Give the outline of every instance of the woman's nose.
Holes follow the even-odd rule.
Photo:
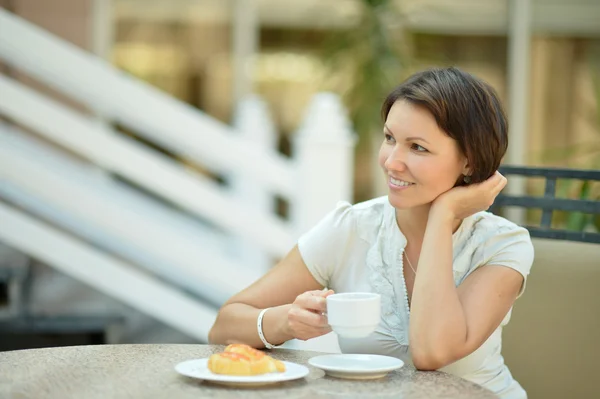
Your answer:
[[[402,171],[406,169],[405,159],[404,155],[400,149],[393,149],[388,155],[384,163],[384,165],[387,170]]]

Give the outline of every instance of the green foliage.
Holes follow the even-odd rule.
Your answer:
[[[329,76],[344,75],[343,84],[338,89],[353,121],[355,130],[361,139],[366,138],[370,134],[381,129],[382,123],[380,115],[381,104],[387,95],[402,79],[408,60],[407,51],[403,49],[406,43],[406,35],[403,29],[402,16],[392,0],[361,0],[362,12],[359,23],[351,29],[333,32],[325,44],[323,57],[330,72]],[[362,144],[367,144],[368,140],[361,140]]]

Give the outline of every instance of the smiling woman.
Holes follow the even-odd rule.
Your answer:
[[[344,353],[363,353],[395,356],[423,370],[441,369],[484,386],[503,398],[526,398],[525,390],[512,377],[501,355],[502,327],[508,323],[513,303],[523,291],[533,260],[533,248],[527,230],[486,211],[507,182],[497,169],[507,148],[507,120],[496,93],[483,81],[455,68],[426,70],[411,77],[391,92],[382,107],[384,122],[379,161],[389,188],[387,196],[354,205],[342,202],[316,226],[302,236],[286,258],[261,279],[229,300],[220,311],[209,337],[212,343],[242,342],[257,347],[271,347],[293,338],[305,340],[331,332],[326,315],[326,298],[334,292],[369,292],[381,294],[381,320],[375,331],[364,338],[337,337]]]
[[[507,121],[497,94],[491,86],[455,68],[432,70],[415,74],[391,93],[386,99],[382,107],[382,116],[385,121],[384,130],[384,141],[380,151],[379,162],[389,177],[388,187],[393,191],[414,185],[420,192],[410,195],[410,202],[406,203],[407,198],[390,197],[393,206],[413,206],[415,201],[429,203],[442,193],[455,186],[482,182],[492,176],[499,166],[508,144],[507,135]]]

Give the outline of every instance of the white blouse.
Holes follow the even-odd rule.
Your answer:
[[[394,356],[412,364],[408,350],[410,313],[403,271],[403,252],[407,242],[396,222],[395,210],[390,204],[386,196],[354,205],[342,201],[314,227],[299,239],[298,248],[307,267],[319,283],[338,292],[373,292],[381,294],[382,306],[382,318],[377,330],[366,338],[356,339],[338,338],[342,353],[367,353]],[[465,219],[453,236],[453,265],[454,279],[457,286],[478,267],[489,264],[509,267],[521,273],[526,281],[533,261],[533,248],[528,231],[505,219],[486,212],[479,212]],[[503,398],[526,398],[526,394],[522,387],[514,380],[501,355],[501,338],[502,328],[510,319],[512,308],[505,317],[501,324],[482,346],[468,356],[441,369],[484,386]],[[525,288],[524,281],[519,297]]]

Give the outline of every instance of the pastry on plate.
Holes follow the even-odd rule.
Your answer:
[[[210,371],[216,374],[247,376],[257,375],[275,372],[285,372],[285,364],[267,355],[263,352],[243,344],[231,344],[226,347],[225,352],[214,354],[210,356],[207,366]]]

